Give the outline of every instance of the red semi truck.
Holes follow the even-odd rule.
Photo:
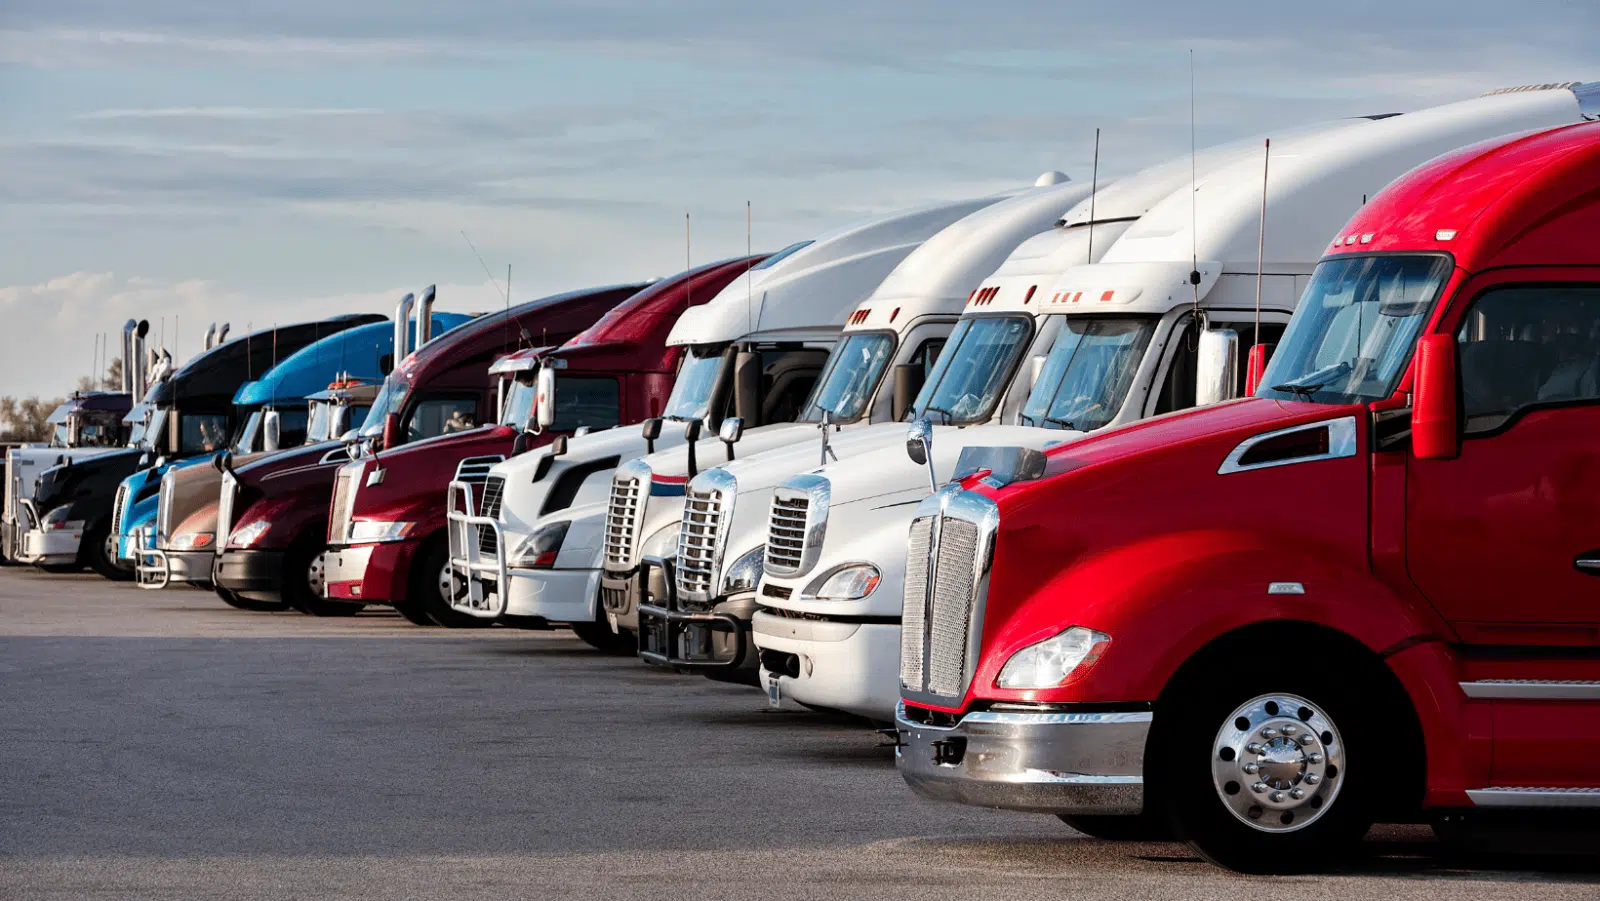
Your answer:
[[[1374,197],[1341,232],[1318,267],[1275,354],[1252,353],[1253,397],[1117,429],[1055,450],[970,449],[963,480],[924,502],[908,536],[916,564],[906,578],[898,766],[907,782],[926,797],[1060,815],[1082,830],[1114,837],[1142,817],[1163,819],[1210,860],[1241,871],[1276,872],[1320,867],[1353,850],[1372,822],[1433,820],[1447,837],[1493,823],[1600,827],[1600,159],[1600,122],[1483,143],[1423,164]],[[1600,114],[1594,85],[1579,87],[1590,119]]]
[[[391,604],[415,624],[476,627],[494,622],[452,609],[444,497],[452,480],[482,487],[491,466],[513,453],[540,446],[581,429],[600,429],[639,422],[661,413],[672,386],[680,349],[665,347],[665,338],[684,309],[709,299],[763,258],[762,254],[692,269],[605,305],[609,312],[580,334],[552,329],[544,345],[571,338],[565,345],[508,361],[500,367],[521,365],[497,425],[390,450],[347,464],[337,476],[327,530],[327,598],[331,601]],[[540,384],[553,397],[554,421],[549,428],[530,433]]]
[[[227,457],[219,505],[218,534],[229,538],[218,544],[214,583],[240,606],[271,609],[284,603],[316,615],[349,615],[363,605],[328,601],[322,595],[326,574],[325,542],[331,490],[340,467],[352,460],[348,450],[367,455],[371,448],[397,449],[400,444],[448,440],[450,432],[512,434],[512,430],[477,424],[497,418],[497,376],[487,371],[496,358],[531,341],[561,341],[572,337],[643,286],[636,284],[579,291],[547,297],[478,317],[435,338],[419,326],[408,354],[396,353],[397,361],[376,398],[355,444],[314,445],[271,455],[235,469]],[[412,311],[409,294],[396,313],[396,348],[407,348],[405,323]],[[417,303],[415,322],[432,324],[432,289]]]

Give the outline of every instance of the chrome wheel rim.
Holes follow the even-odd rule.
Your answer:
[[[118,562],[117,550],[118,536],[114,533],[108,533],[104,541],[103,550],[105,558],[114,564]]]
[[[1343,747],[1339,731],[1323,709],[1302,697],[1286,694],[1270,694],[1257,697],[1238,707],[1222,724],[1213,743],[1212,772],[1216,794],[1234,817],[1254,830],[1271,833],[1286,833],[1303,829],[1325,816],[1335,801],[1345,779]]]
[[[316,554],[309,563],[306,575],[308,587],[313,598],[323,598],[325,583],[326,550]]]
[[[452,580],[452,569],[448,561],[441,569],[438,576],[438,584],[441,600],[449,607],[452,603],[454,591]]]

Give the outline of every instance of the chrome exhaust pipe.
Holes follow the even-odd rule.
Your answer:
[[[435,298],[435,286],[431,285],[423,292],[417,304],[415,331],[413,350],[419,349],[431,339],[431,313]]]
[[[216,344],[220,346],[221,344],[225,343],[230,329],[230,324],[225,322],[221,326],[216,339]]]
[[[205,333],[204,340],[204,349],[209,350],[214,346],[217,328],[217,324],[213,321],[208,327]]]
[[[132,358],[133,364],[132,403],[139,403],[145,396],[149,387],[149,371],[145,362],[145,340],[149,330],[149,320],[140,320],[132,334]]]
[[[397,369],[407,353],[407,340],[409,325],[409,318],[413,305],[414,295],[408,292],[398,303],[394,317],[394,330],[392,356],[393,368]]]
[[[120,387],[121,393],[133,396],[133,373],[138,363],[133,356],[133,333],[138,324],[136,320],[130,318],[122,328],[121,369],[121,382]]]

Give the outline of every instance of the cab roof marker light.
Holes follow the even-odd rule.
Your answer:
[[[901,307],[895,307],[892,311],[889,317],[889,322],[893,323],[897,317],[900,311]]]
[[[1443,242],[1453,240],[1457,235],[1457,231],[1453,229],[1439,229],[1435,235],[1435,240]]]
[[[1370,244],[1374,237],[1374,233],[1367,233],[1360,236],[1360,243],[1365,244]]]
[[[1026,305],[1030,302],[1036,291],[1038,285],[1032,285],[1026,290],[1022,305]]]
[[[1115,293],[1114,289],[1111,290],[1107,290],[1102,293],[1100,297],[1101,302],[1111,302]]]

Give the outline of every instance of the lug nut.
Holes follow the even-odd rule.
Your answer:
[[[1266,739],[1271,740],[1279,736],[1279,731],[1271,727],[1266,727],[1261,730],[1261,736]]]
[[[1315,744],[1316,738],[1314,734],[1307,733],[1307,734],[1301,737],[1300,742],[1304,745],[1309,747]]]
[[[1259,772],[1259,765],[1254,762],[1245,764],[1242,768],[1244,773],[1253,775]]]
[[[1309,773],[1304,776],[1304,782],[1309,785],[1317,785],[1321,780],[1320,775],[1315,773]]]
[[[1297,801],[1305,799],[1305,792],[1301,789],[1297,788],[1290,790],[1289,795],[1292,799]]]
[[[1258,743],[1251,742],[1246,747],[1246,751],[1251,754],[1259,755],[1263,753],[1263,746]]]
[[[1307,756],[1307,761],[1311,764],[1321,764],[1325,758],[1319,753],[1313,753]]]
[[[1284,793],[1281,791],[1274,791],[1269,796],[1269,801],[1276,803],[1281,803],[1284,799]]]
[[[1285,724],[1282,728],[1282,734],[1286,736],[1294,736],[1298,731],[1296,726],[1292,724]]]
[[[1264,782],[1257,781],[1251,785],[1251,790],[1255,793],[1260,794],[1266,792],[1268,787]]]

